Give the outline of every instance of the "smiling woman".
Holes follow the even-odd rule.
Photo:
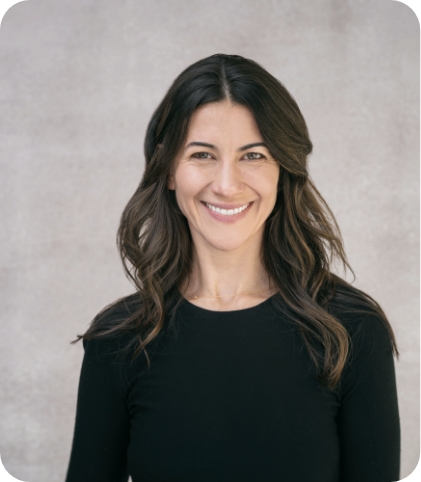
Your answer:
[[[263,280],[265,271],[259,255],[265,221],[273,210],[276,200],[280,166],[270,153],[263,140],[253,115],[246,107],[227,101],[204,105],[195,111],[190,122],[185,148],[175,160],[168,182],[168,188],[175,191],[177,204],[187,220],[193,241],[195,261],[192,265],[210,275],[217,257],[224,263],[238,266],[238,262],[247,255],[251,261],[246,283],[255,282],[251,273],[260,273]],[[217,272],[213,272],[214,279],[204,283],[212,286],[212,294],[220,296],[217,302],[201,303],[214,309],[219,306],[242,308],[258,303],[259,299],[223,297],[223,293],[230,294],[234,288],[232,276],[224,281],[217,279]],[[201,278],[195,270],[194,277],[196,286],[186,290],[203,291]],[[213,262],[205,267],[201,266],[211,251],[213,255]],[[266,296],[270,291],[268,286]]]
[[[139,186],[123,212],[118,233],[118,244],[126,273],[136,288],[135,293],[111,304],[95,317],[86,333],[82,335],[85,352],[80,379],[73,445],[66,482],[100,482],[135,481],[246,482],[287,480],[297,482],[388,482],[399,478],[400,434],[393,355],[398,353],[392,329],[381,307],[370,297],[331,272],[330,263],[335,258],[350,270],[334,217],[307,174],[307,157],[313,149],[304,119],[297,104],[282,84],[256,63],[238,56],[218,54],[194,63],[178,76],[150,120],[145,139],[146,168]]]

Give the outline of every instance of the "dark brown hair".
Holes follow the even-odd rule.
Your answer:
[[[147,129],[144,147],[146,166],[142,181],[123,212],[117,236],[117,241],[125,272],[136,288],[136,308],[131,316],[107,322],[98,314],[85,334],[77,338],[91,339],[119,332],[133,332],[130,347],[135,347],[135,356],[143,352],[149,361],[145,347],[162,330],[167,315],[174,312],[182,299],[178,289],[190,274],[192,263],[192,240],[186,219],[179,209],[173,192],[167,188],[167,180],[175,159],[186,138],[190,119],[194,111],[204,104],[226,100],[247,107],[253,114],[268,149],[281,166],[276,204],[266,222],[261,252],[263,263],[278,293],[279,306],[288,306],[288,315],[300,331],[308,351],[318,370],[320,378],[327,387],[334,388],[338,383],[349,352],[349,334],[335,314],[334,304],[342,312],[367,312],[377,315],[388,329],[394,354],[398,354],[392,329],[381,307],[370,297],[331,272],[331,264],[335,259],[352,272],[345,254],[339,230],[333,215],[309,177],[307,167],[307,156],[313,151],[305,121],[296,102],[281,83],[255,62],[236,55],[217,54],[194,63],[178,76],[151,118]]]

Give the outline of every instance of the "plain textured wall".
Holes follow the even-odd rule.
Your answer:
[[[115,235],[122,210],[140,180],[144,165],[142,145],[147,122],[175,76],[192,62],[218,52],[237,54],[256,60],[280,80],[295,97],[307,121],[315,149],[310,158],[310,173],[337,217],[343,233],[346,249],[357,276],[356,285],[370,293],[383,306],[396,332],[402,359],[396,364],[402,429],[402,479],[415,468],[419,455],[419,350],[418,278],[419,80],[419,25],[414,13],[402,3],[385,0],[183,0],[173,1],[119,0],[31,0],[13,6],[4,17],[0,32],[1,212],[1,288],[0,365],[2,384],[0,411],[0,451],[5,468],[16,477],[30,482],[61,482],[66,472],[73,433],[78,379],[83,352],[82,344],[68,345],[102,307],[133,290],[124,276],[115,246]]]

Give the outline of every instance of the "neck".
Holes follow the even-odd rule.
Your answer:
[[[263,266],[260,255],[260,243],[256,242],[231,251],[222,251],[198,244],[194,244],[192,270],[189,283],[186,282],[181,291],[190,300],[196,296],[202,299],[198,303],[205,307],[207,305],[217,308],[235,307],[240,308],[267,298],[272,294],[269,278]]]

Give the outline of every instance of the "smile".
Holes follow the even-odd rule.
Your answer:
[[[243,211],[248,207],[250,203],[247,204],[243,206],[233,209],[225,209],[214,206],[208,203],[205,203],[208,208],[217,213],[227,216],[231,216],[239,213]]]

